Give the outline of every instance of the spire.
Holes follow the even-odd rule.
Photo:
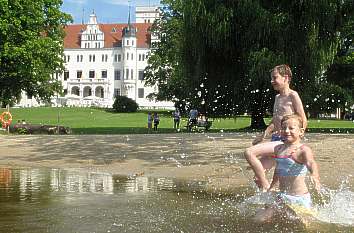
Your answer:
[[[82,22],[80,23],[84,24],[85,11],[83,7],[82,9]]]
[[[130,11],[131,9],[130,0],[129,0],[129,4],[128,15],[128,26],[129,28],[131,24],[130,19]]]
[[[136,31],[134,27],[131,23],[131,18],[130,20],[131,15],[130,13],[131,7],[130,3],[131,1],[129,0],[128,18],[128,25],[125,29],[124,27],[123,34],[123,36],[134,36],[135,38],[136,34]]]

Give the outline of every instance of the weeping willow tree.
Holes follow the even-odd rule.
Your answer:
[[[269,70],[277,64],[282,63],[289,64],[293,69],[294,77],[292,85],[304,97],[305,107],[307,102],[312,101],[315,90],[323,81],[322,74],[332,62],[340,44],[340,38],[339,34],[353,5],[352,1],[288,1],[214,0],[164,0],[163,18],[155,24],[155,32],[159,34],[161,39],[153,53],[146,70],[149,84],[158,84],[159,88],[158,98],[172,100],[179,105],[193,105],[210,115],[219,116],[225,116],[238,114],[246,112],[252,115],[252,128],[266,127],[263,118],[266,112],[270,111],[274,96],[270,83]]]

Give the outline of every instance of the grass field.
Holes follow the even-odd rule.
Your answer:
[[[13,118],[13,124],[24,119],[27,123],[38,124],[63,125],[71,128],[74,134],[120,134],[143,133],[148,133],[147,124],[147,111],[140,111],[136,113],[114,113],[104,109],[86,108],[54,108],[43,107],[39,108],[12,108],[11,111]],[[350,121],[338,120],[329,120],[309,119],[309,132],[329,132],[354,133],[354,123]],[[250,131],[246,129],[250,124],[250,117],[239,117],[220,119],[213,119],[213,125],[209,132],[219,132],[222,130],[225,132]],[[160,118],[159,133],[174,133],[173,125],[172,112],[166,111],[159,111]],[[187,119],[183,117],[180,125],[182,132],[186,131],[184,126],[187,124]],[[0,113],[6,110],[0,109]],[[269,122],[270,118],[265,121]]]

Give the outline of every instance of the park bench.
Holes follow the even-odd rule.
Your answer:
[[[199,129],[203,128],[206,132],[207,131],[211,128],[212,124],[212,121],[208,120],[204,121],[197,121],[197,123],[192,123],[188,121],[188,124],[185,126],[190,133],[192,130],[199,131]]]

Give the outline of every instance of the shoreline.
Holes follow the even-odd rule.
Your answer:
[[[119,135],[0,135],[0,167],[23,168],[53,168],[89,172],[106,172],[114,175],[160,177],[165,177],[181,179],[207,181],[212,189],[230,193],[236,187],[252,185],[253,172],[247,169],[248,165],[243,156],[243,151],[251,145],[255,133],[196,133],[178,134],[141,134]],[[352,156],[354,152],[354,134],[311,134],[306,135],[304,142],[312,147],[316,155],[316,159],[320,167],[321,181],[330,185],[336,184],[342,175],[354,175]],[[340,165],[341,171],[333,175],[333,169],[338,169]]]

